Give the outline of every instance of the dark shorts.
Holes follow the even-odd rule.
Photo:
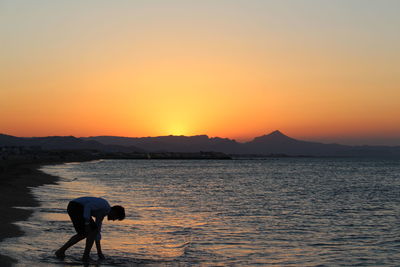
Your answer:
[[[72,201],[68,203],[67,211],[68,213],[75,229],[78,234],[85,234],[85,221],[83,216],[84,208],[82,204]],[[90,225],[91,229],[96,230],[98,228],[96,224],[92,218],[90,220]]]

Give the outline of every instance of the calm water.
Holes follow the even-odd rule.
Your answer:
[[[78,266],[84,244],[80,243],[68,251],[65,261],[61,262],[53,257],[54,251],[65,242],[74,231],[65,210],[69,200],[78,196],[91,195],[105,197],[112,204],[122,204],[127,210],[127,219],[121,222],[103,222],[103,251],[108,259],[98,264],[105,266],[265,266],[273,265],[291,266],[347,266],[351,265],[370,266],[400,266],[400,160],[292,158],[283,159],[215,161],[177,160],[106,160],[43,167],[44,172],[61,176],[61,181],[55,185],[46,185],[33,190],[42,203],[28,222],[19,223],[27,232],[26,236],[7,240],[0,244],[0,252],[18,258],[22,265]],[[92,258],[97,259],[94,248]]]

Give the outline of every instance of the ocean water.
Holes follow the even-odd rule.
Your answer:
[[[127,218],[122,222],[103,221],[102,244],[106,260],[92,262],[93,266],[323,266],[400,266],[400,160],[387,159],[317,158],[272,158],[268,159],[218,161],[205,160],[107,160],[46,166],[41,170],[62,177],[57,184],[38,187],[32,190],[43,205],[34,209],[34,215],[27,221],[18,223],[27,233],[24,237],[7,239],[0,244],[0,253],[17,258],[20,266],[83,266],[79,260],[83,252],[84,242],[79,243],[68,251],[64,261],[56,259],[52,254],[75,232],[65,210],[70,199],[87,195],[104,197],[113,205],[120,204],[126,208]],[[95,246],[92,251],[92,258],[97,259]]]

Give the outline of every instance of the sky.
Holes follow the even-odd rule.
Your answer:
[[[178,1],[174,0],[106,1],[0,0],[0,133],[21,136],[73,135],[77,137],[103,135],[141,137],[145,136],[205,134],[245,141],[278,129],[289,136],[299,139],[350,144],[373,144],[400,145],[400,1],[394,0],[275,0],[220,0]]]

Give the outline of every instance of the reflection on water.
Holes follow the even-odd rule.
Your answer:
[[[53,257],[53,252],[75,233],[65,210],[68,201],[79,196],[90,195],[106,198],[112,205],[120,204],[126,207],[127,217],[124,221],[104,222],[102,246],[108,260],[95,264],[103,266],[190,266],[194,265],[211,266],[292,265],[296,266],[335,265],[364,265],[368,266],[395,265],[400,261],[400,243],[398,217],[400,209],[400,165],[398,160],[345,159],[270,159],[262,160],[206,161],[107,160],[45,167],[44,171],[62,177],[57,185],[47,185],[34,189],[34,193],[41,200],[42,206],[37,208],[31,220],[18,223],[27,233],[25,237],[9,239],[0,244],[0,251],[19,259],[21,265],[83,266],[80,261],[84,246],[83,242],[70,249],[65,260],[61,262]],[[96,258],[94,248],[92,257]]]

